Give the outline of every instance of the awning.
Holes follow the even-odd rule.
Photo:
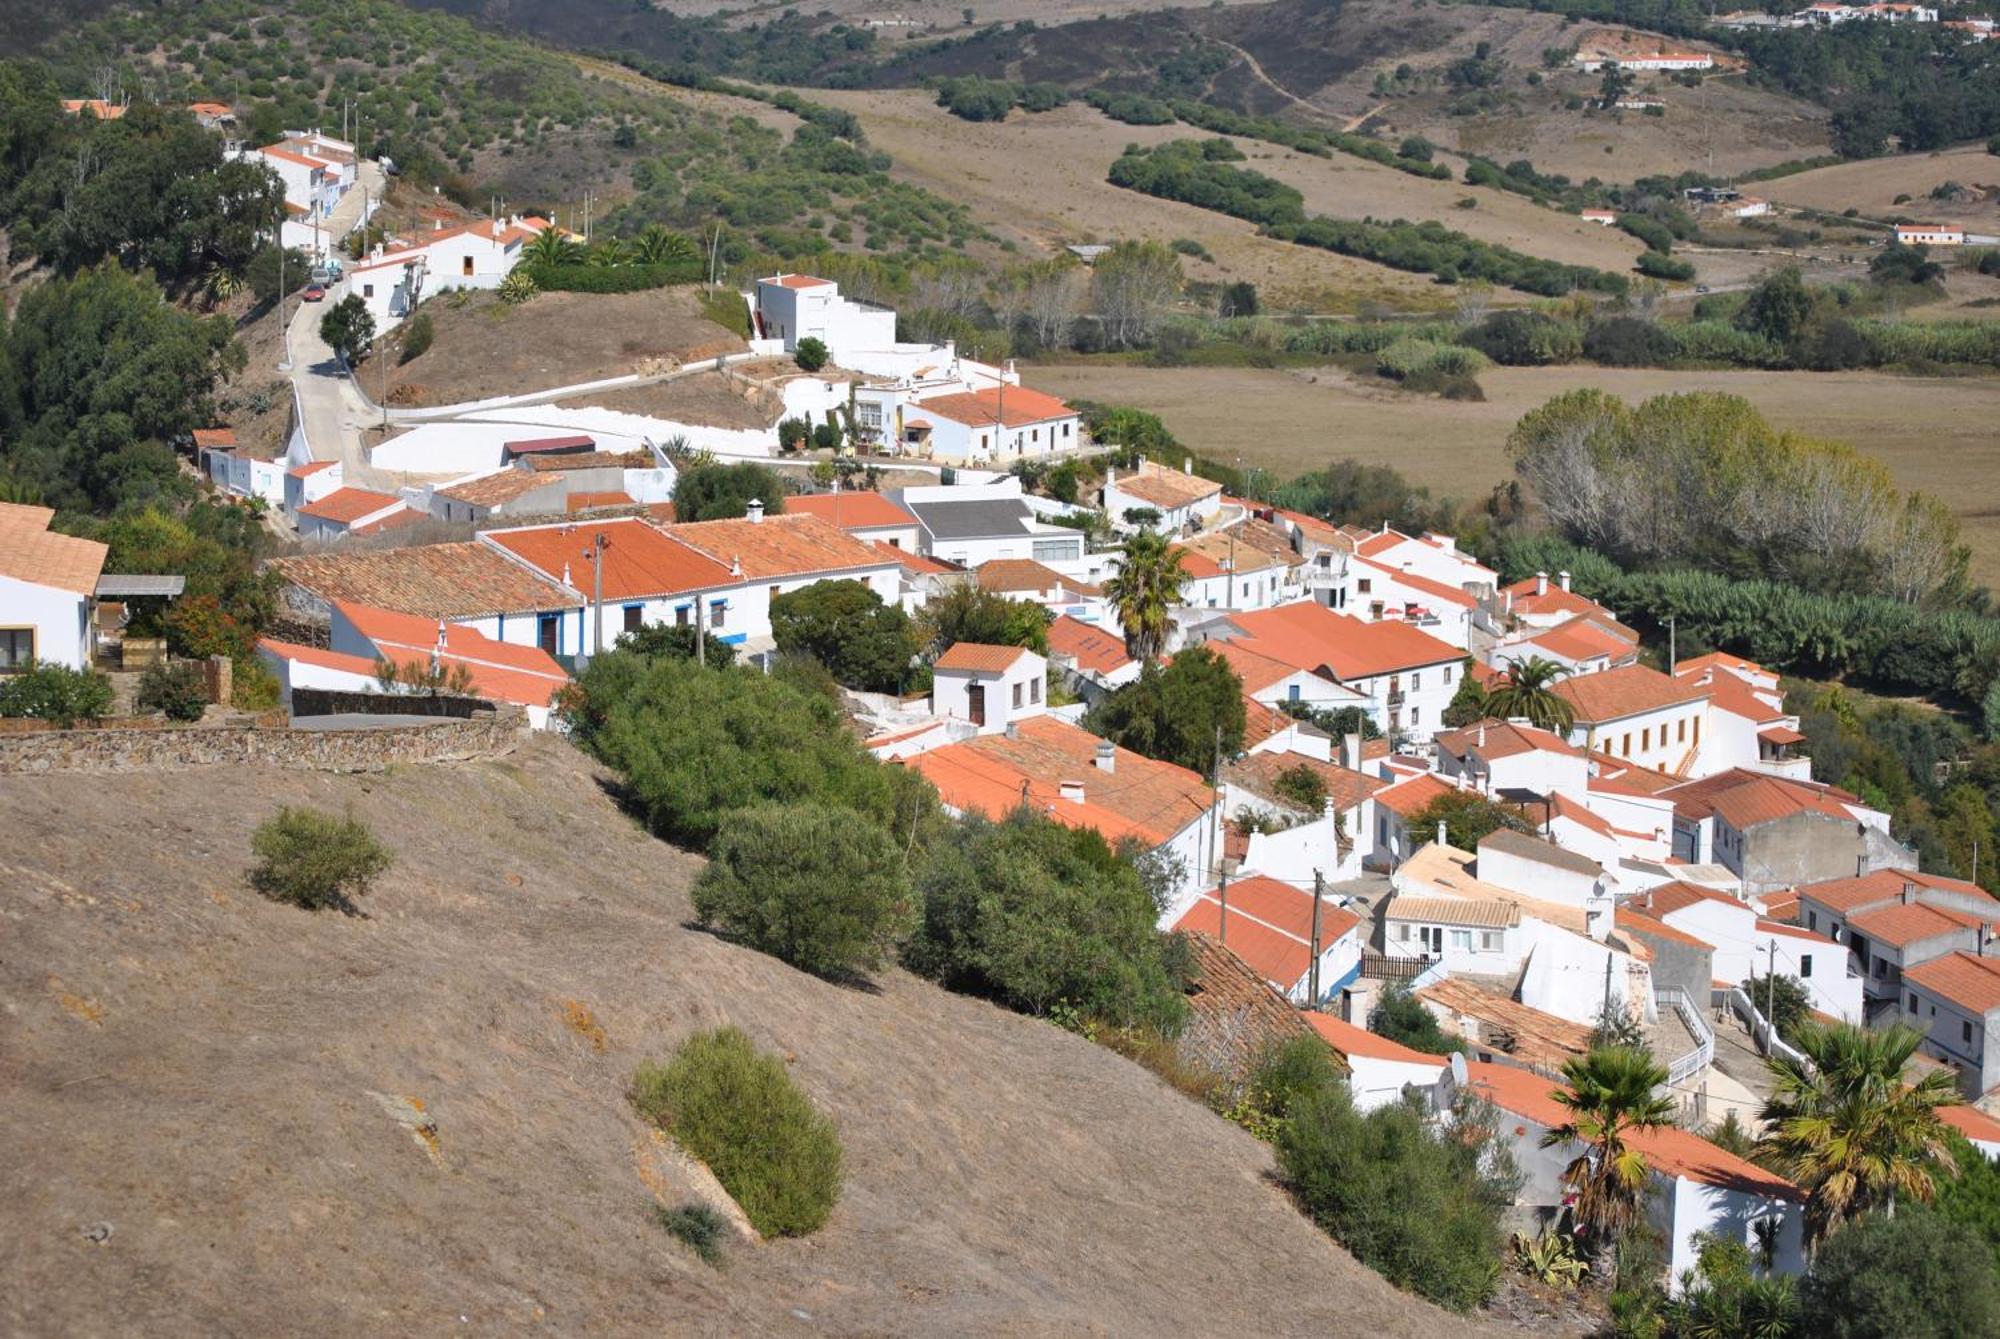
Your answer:
[[[1780,725],[1765,728],[1759,732],[1759,739],[1775,745],[1791,745],[1805,742],[1806,736],[1798,730]]]
[[[96,597],[179,596],[185,590],[186,578],[182,575],[125,575],[107,574],[99,577],[95,589]]]

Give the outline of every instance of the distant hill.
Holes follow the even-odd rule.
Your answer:
[[[890,971],[873,991],[831,985],[687,927],[694,858],[657,843],[612,804],[593,769],[565,744],[542,737],[505,761],[346,777],[250,768],[168,776],[57,776],[0,786],[8,941],[0,962],[8,1100],[0,1105],[0,1198],[9,1208],[0,1248],[0,1333],[1022,1335],[1072,1334],[1440,1336],[1477,1328],[1397,1291],[1342,1253],[1271,1185],[1268,1149],[1127,1061],[1054,1027]],[[836,1119],[846,1151],[846,1188],[827,1227],[808,1241],[735,1248],[722,1270],[702,1264],[651,1221],[652,1205],[687,1198],[687,1183],[631,1114],[624,1093],[634,1068],[694,1030],[728,1021],[789,1062],[798,1083]],[[390,845],[397,863],[366,900],[367,920],[308,914],[264,900],[245,887],[251,829],[283,803],[354,811]],[[412,1137],[418,1102],[435,1138]]]

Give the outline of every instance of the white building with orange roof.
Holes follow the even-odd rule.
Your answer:
[[[1357,1111],[1364,1114],[1381,1107],[1397,1104],[1416,1096],[1430,1113],[1450,1111],[1455,1090],[1448,1056],[1422,1053],[1321,1010],[1302,1015],[1315,1032],[1347,1062],[1348,1091]]]
[[[1367,860],[1372,866],[1392,868],[1425,843],[1435,838],[1435,831],[1419,832],[1414,830],[1415,819],[1438,797],[1452,793],[1458,788],[1430,772],[1391,779],[1391,784],[1373,794],[1375,824]]]
[[[1100,493],[1100,505],[1114,527],[1125,532],[1144,527],[1162,535],[1180,535],[1199,529],[1218,516],[1222,507],[1223,488],[1220,483],[1195,474],[1191,457],[1181,470],[1144,458],[1129,472],[1108,467]]]
[[[1371,622],[1396,621],[1414,626],[1461,650],[1470,648],[1474,613],[1479,601],[1464,588],[1419,572],[1414,565],[1395,567],[1383,561],[1357,554],[1349,561],[1346,596],[1334,607]]]
[[[1735,988],[1772,972],[1798,980],[1813,1009],[1847,1022],[1864,1022],[1864,986],[1861,974],[1850,967],[1847,952],[1830,938],[1800,926],[1785,925],[1763,916],[1760,903],[1688,881],[1672,881],[1620,900],[1620,907],[1654,919],[1709,946],[1712,954],[1711,972],[1715,986]]]
[[[292,513],[344,487],[344,465],[339,459],[309,460],[292,465],[285,471],[282,504],[285,511]]]
[[[448,290],[496,290],[520,261],[526,244],[551,226],[545,219],[517,216],[446,228],[441,221],[411,245],[391,252],[378,247],[371,255],[349,267],[346,277],[347,293],[360,298],[375,321],[378,334],[405,320],[425,298]]]
[[[1617,757],[1683,777],[1692,774],[1700,755],[1711,693],[1705,687],[1673,678],[1647,666],[1635,664],[1591,674],[1562,678],[1551,689],[1571,706],[1574,717],[1569,733],[1570,742],[1585,749],[1601,749]]]
[[[967,723],[977,734],[1004,732],[1020,721],[1046,714],[1045,690],[1048,661],[1029,648],[959,642],[946,649],[933,664],[932,708],[935,715]]]
[[[1616,618],[1609,609],[1573,591],[1569,572],[1558,572],[1552,581],[1547,572],[1538,572],[1533,576],[1499,588],[1495,596],[1496,613],[1508,628],[1552,628],[1580,616],[1589,616],[1603,623],[1617,625]]]
[[[1636,664],[1639,652],[1637,634],[1619,624],[1589,615],[1580,615],[1548,628],[1525,627],[1497,641],[1487,653],[1487,662],[1500,671],[1538,658],[1554,663],[1571,675],[1589,674]]]
[[[1212,937],[1225,944],[1290,1002],[1307,1006],[1335,998],[1359,978],[1366,930],[1359,916],[1323,894],[1318,900],[1317,927],[1312,889],[1259,872],[1231,878],[1225,886],[1206,887],[1162,919],[1162,929]],[[1314,974],[1314,942],[1319,948]]]
[[[1673,855],[1691,864],[1720,863],[1738,876],[1749,890],[1760,891],[1890,868],[1915,868],[1916,855],[1891,837],[1888,814],[1871,808],[1850,792],[1821,783],[1793,780],[1740,768],[1679,784],[1660,793],[1675,804]]]
[[[1239,678],[1245,697],[1269,706],[1279,707],[1290,704],[1332,711],[1353,707],[1367,708],[1370,704],[1367,695],[1266,652],[1247,640],[1226,637],[1200,644],[1228,662]]]
[[[945,808],[955,815],[980,814],[998,821],[1022,806],[1066,826],[1094,831],[1114,845],[1129,839],[1145,852],[1159,852],[1178,868],[1170,902],[1176,906],[1212,879],[1220,860],[1214,793],[1198,773],[1128,751],[1053,716],[1044,713],[1013,722],[1013,728],[934,748],[902,761],[934,785]]]
[[[1923,1050],[1957,1069],[1963,1094],[1975,1100],[2000,1087],[2000,961],[1989,944],[1977,951],[1959,949],[1918,964],[1903,972],[1898,1007],[1899,1020],[1924,1032]],[[1988,1141],[1994,1138],[1990,1119],[1977,1129]]]
[[[1777,676],[1748,660],[1717,654],[1682,663],[1674,676],[1682,682],[1708,690],[1710,697],[1707,734],[1692,771],[1696,776],[1741,767],[1795,780],[1811,780],[1811,758],[1796,752],[1805,741],[1799,717],[1786,709]]]
[[[1354,551],[1356,555],[1395,571],[1410,572],[1476,597],[1490,595],[1498,585],[1498,573],[1459,549],[1455,536],[1430,531],[1413,537],[1384,525],[1379,531],[1356,540]]]
[[[1491,718],[1434,735],[1438,770],[1448,778],[1463,777],[1466,783],[1481,794],[1520,801],[1559,792],[1582,795],[1590,783],[1590,767],[1584,752],[1555,733],[1525,723]]]
[[[0,502],[0,680],[42,662],[82,670],[94,663],[91,614],[108,547],[104,544],[51,531],[53,508]]]
[[[936,394],[913,400],[901,413],[900,449],[909,454],[956,464],[980,464],[1006,468],[1018,461],[1075,451],[1085,443],[1080,412],[1060,398],[1017,385],[1003,385],[991,388]]]
[[[972,578],[980,589],[1014,600],[1042,605],[1054,615],[1070,617],[1091,624],[1102,624],[1108,620],[1108,608],[1100,587],[1075,579],[1031,559],[1005,558],[982,563]]]
[[[752,306],[753,327],[758,338],[778,341],[786,353],[795,352],[799,341],[810,337],[827,346],[834,362],[849,367],[856,352],[893,350],[897,345],[895,310],[842,296],[836,282],[810,275],[786,273],[760,278],[756,282]]]
[[[402,514],[414,515],[401,497],[370,490],[352,487],[343,487],[327,493],[296,509],[294,516],[302,539],[309,541],[334,541],[352,534],[365,534]]]
[[[1070,687],[1087,701],[1096,701],[1106,694],[1137,679],[1141,671],[1140,663],[1130,655],[1120,632],[1116,629],[1086,622],[1065,612],[1054,619],[1047,630],[1050,659],[1065,675]]]
[[[1181,605],[1191,609],[1244,610],[1268,609],[1300,598],[1306,593],[1296,574],[1301,561],[1288,552],[1279,553],[1237,541],[1233,530],[1204,533],[1171,546],[1180,559],[1185,579],[1181,592]]]
[[[1425,743],[1441,725],[1443,712],[1455,694],[1462,671],[1463,651],[1417,627],[1398,622],[1372,623],[1339,613],[1306,599],[1266,610],[1231,613],[1212,637],[1232,637],[1259,654],[1317,674],[1364,697],[1375,727],[1387,736]]]
[[[885,494],[865,489],[841,489],[836,486],[835,492],[794,495],[784,498],[786,514],[810,514],[857,538],[881,543],[913,553],[918,551],[918,522],[913,514]]]

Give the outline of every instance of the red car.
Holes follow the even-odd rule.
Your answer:
[[[304,289],[302,295],[303,302],[320,302],[326,297],[326,289],[322,284],[314,283]]]

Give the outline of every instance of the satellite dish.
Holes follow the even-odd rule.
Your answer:
[[[1449,1064],[1451,1075],[1455,1085],[1462,1087],[1469,1086],[1469,1072],[1463,1052],[1453,1051],[1449,1058]]]

